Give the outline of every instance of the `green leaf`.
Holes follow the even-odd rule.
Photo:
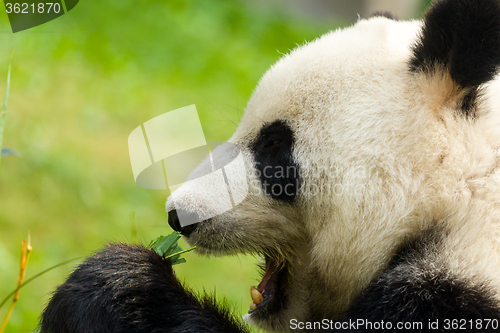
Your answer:
[[[180,237],[181,237],[179,232],[175,232],[171,234],[166,236],[160,236],[154,240],[150,243],[149,247],[156,252],[161,256],[164,257],[171,254],[173,249],[177,246],[177,242]]]
[[[174,250],[178,247],[177,243],[178,241],[181,237],[179,233],[174,233],[176,234],[171,234],[165,237],[164,238],[160,244],[160,248],[164,254],[164,256],[170,255],[170,254],[181,251],[180,246],[178,251]]]
[[[170,258],[172,265],[178,264],[186,262],[185,258],[180,258],[181,254],[191,251],[197,247],[194,247],[186,250],[182,250],[182,248],[178,245],[178,241],[181,237],[180,232],[173,232],[172,234],[165,236],[160,236],[155,239],[149,244],[149,248],[155,251],[159,255],[165,259]]]
[[[181,264],[181,263],[185,263],[187,261],[183,258],[177,258],[179,259],[174,260],[176,261],[172,260],[172,265]]]
[[[166,236],[160,236],[154,240],[150,243],[149,247],[156,252],[161,256],[164,257],[171,254],[173,249],[177,246],[177,242],[180,238],[181,237],[179,232],[175,232],[171,234]]]

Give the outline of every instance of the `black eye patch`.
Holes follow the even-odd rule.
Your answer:
[[[251,147],[253,152],[257,171],[265,193],[275,199],[291,203],[295,200],[300,186],[299,167],[293,158],[292,152],[295,141],[293,132],[289,125],[283,120],[277,120],[264,126]]]

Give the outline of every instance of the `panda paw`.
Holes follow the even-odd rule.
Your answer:
[[[183,287],[174,274],[170,260],[165,260],[153,251],[143,247],[124,244],[112,244],[85,260],[56,291],[42,315],[40,327],[41,333],[136,332],[152,333],[157,332],[244,332],[248,331],[241,321],[232,316],[227,308],[216,303],[214,297],[206,296],[199,298]]]

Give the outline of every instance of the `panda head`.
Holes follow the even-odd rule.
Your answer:
[[[491,92],[500,85],[494,80],[500,61],[500,8],[496,1],[443,0],[435,4],[427,13],[424,21],[395,21],[382,16],[361,20],[351,27],[331,32],[290,52],[268,70],[253,93],[240,124],[229,141],[233,145],[215,150],[221,155],[235,155],[234,146],[242,161],[242,167],[228,171],[225,176],[232,183],[231,194],[242,198],[233,208],[220,214],[211,214],[221,205],[220,186],[209,177],[195,183],[187,182],[174,192],[167,202],[170,224],[185,235],[189,243],[197,246],[199,252],[212,254],[259,253],[266,259],[263,279],[257,288],[264,300],[249,312],[249,321],[265,328],[286,332],[290,319],[307,320],[339,317],[370,282],[387,266],[399,245],[408,237],[431,226],[435,222],[459,213],[471,198],[466,179],[485,176],[498,164],[495,152],[500,146],[500,103]],[[183,225],[178,222],[180,213],[198,217],[197,223]]]

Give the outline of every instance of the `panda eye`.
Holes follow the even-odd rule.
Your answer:
[[[262,128],[258,136],[252,145],[252,150],[256,153],[266,154],[270,157],[278,158],[280,154],[291,155],[291,152],[294,140],[293,132],[287,123],[281,120],[278,120],[272,123],[267,124]]]
[[[273,136],[271,136],[263,147],[263,149],[271,148],[275,147],[279,147],[283,143],[283,139],[279,137]]]
[[[285,122],[281,121],[277,121],[263,127],[257,139],[254,143],[253,146],[254,151],[271,156],[276,154],[280,154],[280,152],[287,153],[285,154],[291,153],[293,142],[293,133],[289,127]]]
[[[300,186],[300,171],[299,166],[295,161],[293,157],[293,150],[295,139],[293,130],[284,120],[277,120],[272,123],[266,124],[262,127],[257,137],[251,146],[257,171],[265,194],[277,200],[288,202],[294,202]],[[286,188],[286,190],[277,191],[283,189]]]

